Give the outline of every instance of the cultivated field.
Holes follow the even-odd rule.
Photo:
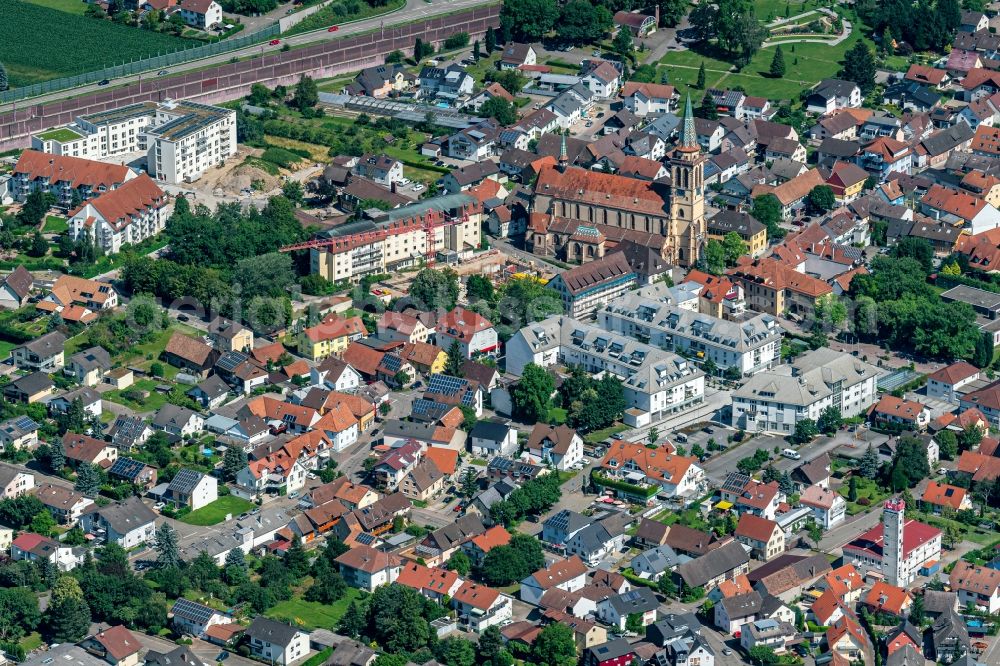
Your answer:
[[[20,0],[4,0],[0,28],[0,60],[6,67],[12,88],[85,72],[190,46],[195,42],[176,37],[88,18],[80,14],[62,10],[76,9],[76,5],[69,0],[34,0],[34,3]]]

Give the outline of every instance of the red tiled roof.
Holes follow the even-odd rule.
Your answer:
[[[93,636],[94,640],[101,644],[114,660],[120,661],[142,650],[142,645],[139,641],[126,627],[118,625],[97,633]]]
[[[738,525],[735,534],[738,537],[742,536],[754,541],[766,543],[770,540],[778,526],[774,521],[758,516],[747,513],[743,513],[740,517]]]
[[[897,616],[902,614],[911,600],[908,592],[904,589],[879,580],[873,586],[863,600],[864,604],[877,610],[884,610]]]
[[[928,376],[928,380],[931,380],[950,385],[953,385],[961,381],[979,374],[979,369],[972,365],[964,361],[960,361],[951,364],[935,372]]]
[[[927,83],[933,86],[939,86],[947,75],[946,71],[932,67],[915,64],[911,64],[904,78],[907,80],[923,83]]]
[[[496,602],[500,596],[500,592],[492,588],[467,581],[459,589],[453,597],[453,600],[481,610],[489,610]]]
[[[597,204],[602,207],[658,216],[665,216],[667,212],[667,202],[650,182],[616,175],[597,172],[571,166],[562,172],[552,166],[546,166],[541,168],[535,189],[536,194],[591,204]]]
[[[923,404],[915,401],[905,400],[889,394],[884,394],[880,399],[878,403],[871,408],[870,413],[876,417],[880,415],[906,421],[917,421],[921,414],[926,408]]]
[[[46,178],[53,182],[69,182],[73,189],[84,185],[96,188],[103,186],[110,189],[124,183],[131,172],[126,166],[73,157],[50,154],[28,149],[23,152],[14,169],[14,174],[25,174],[31,179]]]
[[[931,481],[928,485],[921,499],[925,502],[939,506],[945,507],[949,507],[955,510],[959,510],[966,496],[966,490],[963,488]]]
[[[971,150],[990,154],[995,156],[1000,154],[1000,127],[992,127],[982,124],[977,129],[971,144]]]
[[[923,544],[941,535],[941,530],[912,519],[905,522],[904,529],[904,556],[908,556],[911,552]],[[884,538],[884,526],[880,523],[844,546],[844,549],[864,551],[877,558],[881,558]]]
[[[117,229],[124,227],[134,217],[140,216],[149,209],[161,207],[165,202],[165,194],[147,174],[143,174],[125,183],[116,189],[110,190],[87,202],[95,208],[107,222]]]

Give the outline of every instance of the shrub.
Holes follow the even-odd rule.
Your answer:
[[[860,497],[857,501],[856,503],[861,506],[868,506],[871,504],[871,500],[869,498],[865,497]]]

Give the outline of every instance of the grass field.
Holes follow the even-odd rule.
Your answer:
[[[221,497],[207,505],[196,510],[182,517],[180,521],[188,524],[200,526],[209,526],[225,521],[227,513],[236,516],[251,510],[255,505],[251,502],[235,496],[230,495]]]
[[[46,218],[44,225],[44,232],[51,233],[63,233],[68,231],[68,220],[62,217],[49,215]]]
[[[761,49],[741,72],[733,72],[731,64],[721,59],[721,54],[711,48],[705,49],[669,52],[661,61],[659,72],[666,70],[671,84],[678,88],[682,95],[690,92],[694,105],[700,101],[705,92],[694,87],[700,66],[703,61],[706,69],[706,88],[724,88],[743,87],[747,95],[766,97],[773,100],[796,100],[801,91],[811,87],[822,79],[835,76],[840,69],[845,54],[862,36],[855,22],[856,28],[845,41],[835,46],[819,43],[806,43],[786,44],[782,46],[788,73],[782,78],[771,78],[768,74],[775,47],[769,46]]]
[[[344,597],[333,604],[328,605],[317,602],[309,602],[296,598],[281,602],[267,611],[266,616],[272,618],[291,622],[308,630],[313,630],[319,628],[334,629],[352,602],[360,596],[360,590],[349,587]]]
[[[70,7],[70,0],[49,0],[43,4],[42,0],[36,0],[37,4],[16,0],[5,0],[3,4],[3,36],[0,40],[0,61],[6,65],[11,85],[16,87],[95,70],[123,62],[184,48],[193,43],[189,40],[88,18],[63,11],[63,5]]]

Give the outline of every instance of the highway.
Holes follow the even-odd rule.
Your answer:
[[[325,28],[288,37],[280,37],[280,43],[276,45],[264,43],[188,62],[176,64],[168,68],[169,75],[159,77],[152,71],[136,75],[117,78],[111,82],[111,86],[101,86],[95,83],[0,105],[0,114],[20,108],[45,104],[68,98],[96,92],[102,92],[132,83],[141,83],[148,80],[167,81],[173,76],[215,65],[228,63],[234,58],[240,59],[278,52],[287,44],[295,47],[340,39],[349,36],[381,29],[388,34],[393,26],[434,17],[441,14],[495,3],[488,0],[407,0],[406,5],[398,10],[375,17],[342,24],[336,32],[330,32]]]

